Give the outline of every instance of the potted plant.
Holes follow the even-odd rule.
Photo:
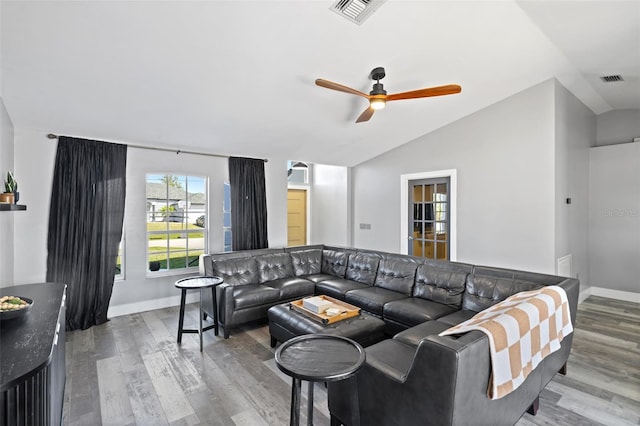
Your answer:
[[[17,203],[19,199],[18,184],[13,175],[10,171],[7,174],[7,178],[5,181],[5,194],[11,194],[14,196],[12,197],[6,197],[4,198],[10,202]],[[11,198],[13,198],[12,202]]]

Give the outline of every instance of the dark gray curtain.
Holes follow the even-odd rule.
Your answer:
[[[65,137],[59,137],[51,196],[48,233],[47,282],[67,283],[67,305],[66,318],[67,330],[85,329],[107,321],[107,311],[112,291],[119,244],[122,234],[126,181],[126,168],[127,146],[118,144]]]
[[[267,228],[267,216],[266,195],[264,161],[255,159],[229,157],[229,170],[231,198],[232,250],[256,249],[268,247]]]

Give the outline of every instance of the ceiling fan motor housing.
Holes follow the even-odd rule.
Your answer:
[[[370,93],[370,95],[386,95],[387,93],[385,89],[384,91],[383,84],[379,83],[376,83],[373,85],[373,89]]]
[[[372,80],[376,80],[376,83],[373,84],[373,89],[370,93],[370,95],[385,95],[388,93],[384,89],[382,84],[378,81],[385,77],[385,71],[383,67],[377,67],[372,70],[370,76]]]

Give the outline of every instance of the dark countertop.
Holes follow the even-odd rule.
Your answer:
[[[7,320],[0,321],[0,392],[13,387],[16,383],[21,382],[42,368],[50,362],[57,321],[65,288],[65,284],[51,283],[40,283],[0,288],[0,296],[10,295],[29,298],[34,301],[33,305],[30,310],[25,316]]]

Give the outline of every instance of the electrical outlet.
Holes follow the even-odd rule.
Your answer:
[[[371,224],[364,223],[360,223],[360,226],[359,226],[361,230],[370,230],[371,228]]]

